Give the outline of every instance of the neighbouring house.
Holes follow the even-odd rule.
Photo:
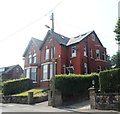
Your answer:
[[[1,67],[0,70],[0,78],[1,76],[3,80],[13,79],[17,79],[21,77],[20,76],[23,74],[23,70],[21,66],[17,64],[18,65],[14,65],[6,67]]]
[[[77,36],[72,38],[69,38],[55,32],[52,33],[49,29],[43,41],[33,38],[30,41],[23,55],[25,62],[25,73],[26,77],[33,79],[38,85],[47,87],[49,86],[49,82],[53,74],[53,68],[55,69],[55,74],[68,74],[72,73],[77,74],[85,74],[95,72],[99,72],[102,70],[108,69],[106,68],[108,67],[107,60],[107,56],[106,49],[102,44],[94,30]],[[53,65],[53,58],[55,59],[55,63],[54,68]]]
[[[34,38],[31,38],[31,39],[27,46],[23,55],[24,59],[24,73],[26,77],[27,78],[28,78],[32,79],[34,83],[39,84],[40,80],[41,72],[40,65],[41,67],[40,62],[40,51],[39,49],[42,43],[42,41],[38,39]]]

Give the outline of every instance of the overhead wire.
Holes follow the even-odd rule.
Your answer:
[[[0,42],[5,40],[20,32],[25,29],[34,24],[42,19],[47,16],[55,10],[64,0],[61,1],[51,10],[45,14],[34,21],[21,28],[14,32],[10,34],[6,37],[0,40]]]

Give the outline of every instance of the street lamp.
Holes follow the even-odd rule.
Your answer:
[[[55,52],[54,47],[55,47],[54,40],[54,14],[52,13],[50,20],[52,20],[52,26],[51,30],[52,36],[52,44],[53,42],[52,46],[53,45],[52,49],[53,47],[52,56],[53,54],[52,59],[52,79],[51,88],[50,88],[52,93],[51,94],[52,99],[51,100],[51,104],[54,108],[55,104],[55,54],[54,50]],[[48,25],[45,25],[49,30],[50,28]]]

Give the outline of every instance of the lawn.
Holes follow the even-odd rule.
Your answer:
[[[17,94],[12,95],[15,96],[28,96],[28,92],[33,92],[33,96],[35,97],[39,96],[43,96],[47,95],[47,88],[33,88],[35,89],[31,89],[27,91]]]

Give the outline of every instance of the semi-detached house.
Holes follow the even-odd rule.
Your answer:
[[[33,51],[36,50],[31,46],[30,42],[29,44],[25,52],[24,51],[25,62],[25,66],[26,76],[32,79],[34,78],[34,80],[38,85],[43,86],[49,86],[49,81],[53,74],[52,59],[55,58],[55,73],[58,74],[67,74],[71,73],[78,74],[85,74],[93,72],[99,72],[99,71],[107,69],[107,56],[106,49],[102,44],[94,30],[77,36],[72,38],[68,38],[55,32],[51,33],[51,31],[48,31],[43,41],[40,41],[39,44],[37,51]],[[34,52],[36,52],[36,55],[39,55],[37,59],[36,57],[36,64],[30,63],[25,61],[30,61],[30,56],[34,61]],[[36,68],[36,70],[30,72],[29,68],[32,70],[32,68]],[[33,41],[29,41],[33,44],[35,44],[35,42]],[[26,63],[28,64],[26,68]]]

